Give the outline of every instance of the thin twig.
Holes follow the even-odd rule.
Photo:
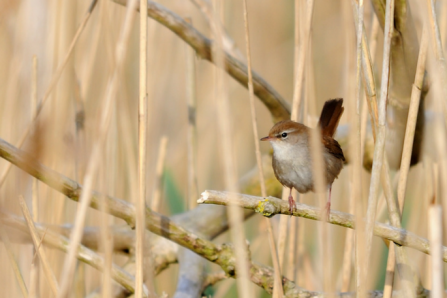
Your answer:
[[[44,249],[39,247],[39,243],[38,234],[30,213],[26,204],[22,196],[19,196],[19,202],[25,219],[26,219],[30,233],[31,234],[34,246],[39,256],[40,260],[42,264],[44,273],[50,285],[51,291],[52,289],[53,294],[58,295],[59,289],[55,276],[49,264],[49,262]]]
[[[18,283],[23,296],[25,298],[29,297],[28,295],[28,291],[24,280],[19,267],[12,251],[11,244],[9,240],[9,238],[7,234],[3,228],[1,228],[0,231],[0,238],[4,245],[9,259],[10,260],[13,271]]]
[[[154,211],[159,212],[162,189],[162,182],[163,172],[165,160],[168,141],[168,137],[163,135],[160,141],[158,155],[157,160],[155,177],[154,190],[153,195],[151,199],[151,209]]]

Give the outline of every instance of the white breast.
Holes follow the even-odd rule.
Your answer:
[[[301,194],[313,189],[312,165],[310,153],[308,147],[307,140],[301,140],[297,143],[293,144],[286,142],[271,141],[274,152],[273,157],[275,166],[274,169],[276,175],[279,181],[284,185],[289,187],[293,186]]]

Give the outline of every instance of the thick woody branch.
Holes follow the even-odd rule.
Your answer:
[[[287,201],[272,197],[265,198],[241,194],[237,194],[237,202],[240,207],[254,210],[264,216],[270,217],[278,214],[298,216],[314,220],[321,220],[322,211],[315,207],[297,203],[295,211],[291,215]],[[374,235],[391,241],[399,245],[413,248],[426,254],[430,254],[430,245],[428,240],[404,229],[397,228],[381,223],[376,222],[374,228]],[[228,193],[226,192],[207,190],[202,195],[198,202],[202,204],[209,204],[228,205]],[[353,215],[333,210],[331,210],[330,217],[328,223],[345,227],[355,229],[355,218]],[[443,260],[447,263],[447,248],[443,246]]]
[[[178,15],[159,4],[148,0],[148,8],[147,15],[169,29],[193,48],[196,52],[198,56],[211,62],[214,63],[214,58],[212,52],[213,42],[204,36],[190,24]],[[290,118],[290,106],[273,87],[268,84],[260,75],[253,71],[253,85],[255,94],[264,104],[268,108],[272,115],[274,122]],[[247,88],[248,78],[247,65],[243,62],[235,58],[231,54],[224,50],[224,65],[225,71],[237,81]],[[112,0],[120,5],[127,5],[127,0]]]

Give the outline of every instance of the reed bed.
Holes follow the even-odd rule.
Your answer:
[[[430,0],[273,1],[145,0],[17,1],[3,0],[0,6],[0,136],[0,287],[4,297],[249,297],[445,297],[447,249],[447,153],[447,68],[444,57],[447,33],[447,2]],[[332,212],[328,221],[319,214],[326,201],[318,130],[312,136],[312,155],[316,176],[316,193],[293,194],[298,204],[296,213],[289,214],[286,202],[271,197],[287,198],[271,167],[271,147],[259,141],[277,121],[291,118],[314,128],[325,100],[344,97],[345,110],[336,135],[348,161],[332,188]]]

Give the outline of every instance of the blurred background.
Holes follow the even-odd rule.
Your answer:
[[[49,94],[49,88],[90,5],[90,1],[22,0],[18,1],[2,0],[0,4],[0,98],[0,137],[16,147],[32,120],[39,100],[48,97],[32,129],[32,133],[21,147],[46,166],[82,184],[92,147],[98,136],[99,122],[108,83],[116,66],[115,51],[124,22],[126,10],[124,6],[108,0],[98,1],[56,84]],[[148,33],[148,147],[147,197],[149,202],[158,189],[160,193],[158,212],[168,216],[186,212],[197,198],[188,198],[188,118],[187,95],[189,74],[186,61],[192,54],[188,45],[164,26],[149,18]],[[346,109],[340,125],[346,129],[352,122],[356,105],[356,44],[353,8],[350,1],[315,1],[309,47],[306,59],[303,100],[303,122],[315,127],[323,103],[330,98],[344,97]],[[94,184],[96,190],[132,202],[138,195],[137,164],[138,140],[137,136],[139,72],[139,18],[137,13],[133,20],[122,67],[113,96],[111,120]],[[248,13],[253,68],[291,104],[294,88],[294,32],[295,20],[295,5],[300,5],[301,16],[305,8],[304,1],[248,1]],[[216,104],[215,66],[207,61],[194,57],[196,84],[196,169],[198,194],[207,189],[225,190],[220,133],[216,122],[219,112]],[[0,208],[6,212],[22,216],[17,197],[23,195],[37,222],[58,226],[73,223],[78,205],[40,182],[33,187],[34,179],[13,166],[0,188]],[[298,218],[299,242],[296,252],[301,262],[294,264],[287,263],[291,251],[286,249],[285,266],[295,268],[298,285],[312,291],[322,291],[322,271],[330,270],[337,289],[341,289],[347,229],[331,225],[329,244],[333,254],[330,266],[322,266],[318,222]],[[426,120],[424,139],[419,162],[410,170],[403,224],[405,228],[423,237],[427,237],[427,207],[435,192],[434,160],[443,164],[432,151],[434,144],[432,119],[446,116],[438,110],[430,90],[423,103]],[[231,115],[231,129],[238,180],[256,167],[248,90],[228,75],[228,92]],[[221,3],[222,21],[228,35],[245,58],[243,2],[230,0]],[[245,222],[245,227],[254,261],[271,266],[265,223],[257,213]],[[383,31],[380,26],[373,32],[375,13],[370,2],[365,1],[364,32],[370,44],[375,44],[372,58],[378,95],[382,67]],[[157,2],[184,18],[190,18],[193,27],[213,40],[212,31],[204,14],[190,1],[163,0]],[[388,250],[382,239],[374,238],[368,288],[383,290]],[[332,191],[332,209],[352,213],[350,165],[346,165]],[[75,285],[70,297],[84,297],[101,285],[101,272],[86,265],[79,265],[76,272]],[[4,246],[0,244],[0,288],[4,297],[22,297]],[[12,248],[25,281],[29,283],[33,250],[31,244],[13,240]],[[172,264],[155,278],[154,283],[158,293],[166,292],[171,298],[176,288],[178,265]],[[429,289],[428,256],[408,248],[409,257],[425,287]],[[273,123],[270,111],[256,99],[257,124],[260,137],[267,135]],[[206,294],[215,297],[236,297],[235,279],[226,279],[206,290]],[[412,23],[419,40],[427,4],[408,0],[413,18]],[[447,2],[438,0],[436,6],[442,41],[446,38]],[[369,190],[370,168],[362,169],[361,197],[354,199],[365,208]],[[48,246],[51,267],[59,278],[65,254]],[[160,154],[160,142],[165,137],[167,141],[161,183],[157,182],[156,167]],[[98,211],[89,209],[85,226],[99,226],[101,217]],[[40,297],[52,297],[45,278],[41,277],[39,284]],[[300,202],[317,206],[319,201],[312,194],[300,195]],[[116,254],[113,261],[120,266],[128,261],[128,254]],[[231,241],[227,232],[212,240],[219,244]],[[123,221],[107,215],[109,225],[126,225]],[[263,289],[253,286],[257,297],[270,297]],[[267,159],[272,148],[263,143],[261,149]],[[209,263],[207,272],[218,272],[220,267]],[[279,220],[278,216],[271,220],[278,236]],[[4,172],[9,163],[1,158],[0,171]],[[347,290],[355,290],[353,272]],[[387,222],[386,212],[378,212],[380,221]],[[386,209],[382,196],[377,210]],[[340,142],[347,147],[348,141],[345,133]],[[394,182],[398,177],[394,168],[390,174]],[[37,83],[37,96],[33,96],[33,82]],[[268,161],[265,175],[272,175]],[[366,102],[362,92],[361,111]],[[32,203],[33,192],[37,197],[37,204]],[[269,193],[280,198],[281,191]],[[430,44],[428,56],[434,57]],[[366,140],[371,139],[368,127]],[[352,263],[355,255],[346,258]],[[38,66],[33,68],[33,56]]]

